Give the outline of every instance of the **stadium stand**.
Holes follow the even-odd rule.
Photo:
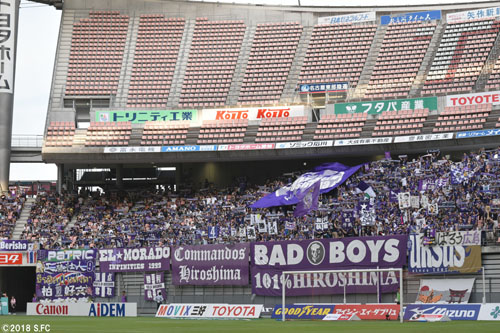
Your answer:
[[[485,89],[490,90],[495,90],[499,88],[500,86],[500,57],[496,59],[496,60],[491,71],[491,73],[485,86]]]
[[[383,111],[377,119],[376,125],[372,133],[372,136],[386,136],[419,134],[424,126],[424,122],[425,122],[429,113],[429,109],[422,109],[418,110]]]
[[[62,122],[54,121],[56,122],[51,122],[47,129],[47,133],[45,139],[45,147],[71,147],[73,144],[73,139],[75,131],[75,122]]]
[[[141,141],[141,146],[174,145],[184,145],[186,140],[188,131],[190,126],[188,121],[149,121],[144,124]]]
[[[228,119],[230,120],[224,120],[212,121],[208,120],[203,122],[201,126],[197,142],[199,144],[229,143],[243,143],[248,125],[248,120],[245,119],[235,120]]]
[[[110,11],[95,11],[89,13],[89,18],[84,18],[74,24],[71,42],[71,51],[69,59],[66,88],[66,95],[107,95],[116,94],[124,55],[124,50],[128,32],[129,16]]]
[[[247,66],[239,96],[238,102],[241,103],[251,104],[260,102],[265,103],[271,103],[279,101],[282,93],[294,58],[303,28],[298,22],[286,22],[284,23],[278,23],[260,24],[257,26]]]
[[[206,106],[211,107],[225,105],[226,100],[232,80],[246,28],[245,24],[241,21],[210,21],[206,18],[197,18],[193,38],[181,93],[179,106],[184,107],[202,107]]]
[[[179,52],[180,45],[184,30],[185,18],[166,18],[162,15],[141,15],[139,25],[130,85],[128,93],[128,97],[127,106],[138,108],[145,107],[149,108],[162,107],[166,107],[175,68]]]
[[[481,105],[477,105],[461,107],[446,107],[444,111],[440,114],[433,130],[433,132],[446,132],[451,131],[474,130],[482,129],[492,109],[492,104],[483,104]]]
[[[491,18],[486,19],[448,24],[445,31],[433,62],[430,68],[426,81],[422,90],[422,95],[430,95],[450,93],[469,92],[476,82],[495,42],[500,28],[500,21]]]
[[[420,22],[412,22],[410,23],[404,23],[390,24],[386,32],[365,96],[369,98],[407,97],[409,93],[426,53],[436,27],[436,23]]]
[[[129,142],[131,133],[132,127],[130,122],[91,122],[86,134],[85,141],[85,146],[127,146]]]
[[[244,182],[224,189],[213,187],[181,193],[141,190],[104,194],[82,190],[79,194],[67,193],[61,196],[51,193],[39,196],[34,206],[22,237],[41,241],[44,248],[117,247],[135,247],[140,246],[221,243],[239,241],[245,241],[246,237],[234,231],[251,225],[251,213],[278,217],[279,223],[278,235],[257,231],[257,240],[302,239],[340,237],[416,233],[428,228],[436,231],[481,230],[487,232],[498,232],[499,209],[484,210],[497,197],[495,190],[483,190],[495,188],[500,168],[497,159],[500,149],[466,153],[460,161],[454,162],[436,153],[428,154],[411,161],[402,156],[400,160],[382,160],[371,162],[350,178],[334,192],[323,194],[320,199],[320,209],[303,218],[294,218],[292,214],[293,206],[284,206],[267,209],[248,210],[248,205],[292,181],[288,176],[273,179],[257,186]],[[438,212],[413,208],[408,215],[399,209],[398,201],[392,198],[399,191],[425,195],[431,204],[438,204]],[[357,205],[366,200],[366,195],[357,188],[361,180],[373,188],[376,196],[373,201],[376,210],[375,221],[370,225],[362,225]],[[208,226],[218,226],[221,230],[219,238],[208,238],[207,231]],[[315,230],[314,223],[320,217],[332,222],[323,230]],[[74,225],[67,227],[74,214]],[[407,182],[401,185],[403,177]]]
[[[315,25],[312,34],[311,38],[299,79],[299,84],[313,83],[336,82],[348,82],[351,88],[356,87],[367,58],[372,43],[378,26],[371,24],[328,24],[326,25]]]
[[[290,117],[288,118],[266,118],[261,121],[257,134],[255,142],[259,143],[264,142],[293,141],[300,141],[307,123],[307,117]]]
[[[25,201],[25,197],[17,195],[2,195],[0,198],[0,239],[9,239],[12,235],[13,230],[15,226],[16,222],[19,217]]]
[[[355,113],[353,114],[325,115],[321,117],[314,134],[314,140],[338,139],[345,138],[356,138],[360,136],[367,119],[367,114],[363,113]]]

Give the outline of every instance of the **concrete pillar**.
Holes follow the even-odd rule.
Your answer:
[[[123,166],[122,164],[118,164],[116,167],[116,185],[118,188],[122,188],[123,186]]]
[[[14,91],[15,68],[17,49],[17,39],[19,8],[20,0],[2,0],[0,3],[0,12],[4,15],[2,19],[1,30],[0,47],[3,51],[0,54],[0,191],[7,192],[10,172],[11,142],[13,113]]]
[[[56,189],[59,194],[61,194],[63,188],[63,184],[65,180],[64,177],[64,164],[57,164],[57,178]]]

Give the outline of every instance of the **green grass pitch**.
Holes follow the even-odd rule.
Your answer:
[[[94,332],[141,333],[164,332],[178,333],[189,332],[238,332],[261,333],[327,332],[341,333],[345,332],[354,333],[366,332],[373,333],[404,333],[408,332],[421,333],[442,333],[446,331],[456,333],[500,333],[500,323],[496,322],[474,321],[460,321],[436,323],[406,323],[379,321],[335,322],[311,321],[288,321],[284,323],[270,319],[244,320],[175,320],[151,317],[119,318],[55,317],[35,316],[0,316],[0,332],[5,332],[4,325],[19,324],[18,330],[11,331],[9,326],[8,332],[26,332],[29,324],[31,332],[36,332],[34,324],[37,324],[40,332],[40,324],[50,324],[50,333],[67,332],[81,332],[90,333]],[[24,323],[25,331],[21,328]]]

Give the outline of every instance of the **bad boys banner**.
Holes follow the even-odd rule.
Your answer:
[[[251,243],[251,276],[252,292],[258,295],[275,296],[281,296],[281,276],[283,271],[340,270],[377,268],[401,268],[406,262],[407,235],[395,235],[394,236],[312,240]],[[399,278],[394,271],[384,274],[373,272],[368,273],[309,273],[289,275],[286,287],[286,295],[295,296],[318,294],[339,294],[344,293],[344,286],[347,293],[377,293],[377,284],[381,292],[395,292],[399,285]]]
[[[175,249],[172,258],[172,280],[174,285],[248,285],[249,279],[248,257],[249,257],[249,243],[239,243],[241,244],[227,245],[221,244],[198,246],[182,246]]]
[[[99,259],[101,272],[122,272],[145,271],[163,271],[170,270],[170,247],[147,247],[145,248],[125,248],[103,249],[99,250]]]

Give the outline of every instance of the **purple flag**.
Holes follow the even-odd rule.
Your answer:
[[[182,246],[175,248],[172,258],[172,283],[175,285],[248,285],[249,277],[248,259],[249,255],[249,243],[239,243],[234,245],[225,244],[221,244],[190,246]]]
[[[281,277],[283,271],[341,270],[348,270],[356,268],[401,268],[406,262],[406,256],[408,239],[408,235],[393,235],[389,236],[295,241],[261,242],[251,244],[251,278],[252,292],[257,295],[274,296],[282,296]],[[377,293],[377,273],[304,273],[289,276],[286,288],[286,294],[291,296],[331,294],[344,294],[344,285],[346,293]],[[388,273],[380,277],[379,284],[382,292],[395,292],[399,284],[399,280],[395,273]]]
[[[93,284],[94,290],[94,296],[101,297],[113,297],[115,293],[115,273],[95,273],[95,279]]]
[[[291,184],[289,184],[262,198],[249,207],[254,208],[263,208],[277,206],[297,204],[304,195],[303,193],[308,191],[312,185],[319,181],[320,183],[320,194],[328,192],[340,185],[359,169],[363,165],[358,165],[353,167],[349,167],[336,162],[337,163],[324,164],[316,168],[315,171],[306,173],[301,176]]]
[[[294,217],[298,217],[306,215],[311,211],[319,209],[318,208],[319,194],[321,181],[318,181],[310,187],[307,191],[301,193],[300,197],[298,197],[300,201],[297,204],[296,208],[294,212]]]
[[[392,158],[391,157],[391,153],[389,152],[385,152],[385,159],[387,160],[391,160]]]

